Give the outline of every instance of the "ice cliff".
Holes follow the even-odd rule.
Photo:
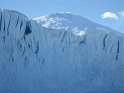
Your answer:
[[[124,34],[119,33],[101,25],[92,22],[86,19],[79,22],[80,26],[76,25],[79,23],[71,23],[71,25],[63,26],[65,23],[58,26],[57,24],[51,25],[46,27],[45,23],[39,24],[33,20],[29,20],[26,16],[18,12],[4,9],[1,9],[0,12],[0,92],[16,91],[17,93],[26,91],[30,93],[34,91],[39,91],[43,93],[77,93],[85,91],[99,91],[124,90]],[[74,18],[69,14],[65,16],[69,15],[70,21]],[[73,22],[78,22],[75,18]],[[55,25],[61,29],[56,29]],[[57,15],[58,16],[62,18],[61,16]],[[45,25],[44,27],[41,26]]]

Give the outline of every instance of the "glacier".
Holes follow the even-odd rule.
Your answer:
[[[62,14],[59,13],[51,15],[57,18],[57,20],[66,20],[63,24],[61,21],[59,23],[51,17],[49,18],[54,20],[54,26],[51,22],[48,22],[47,18],[43,18],[49,23],[43,23],[43,21],[35,18],[36,19],[29,20],[24,14],[14,11],[5,9],[1,9],[0,12],[0,92],[3,93],[63,93],[98,93],[102,92],[104,93],[108,92],[117,93],[124,93],[124,56],[123,58],[124,52],[124,34],[115,31],[107,27],[97,24],[86,19],[82,20],[79,16],[75,18],[70,13]],[[63,16],[69,18],[75,21],[68,21]],[[68,24],[64,26],[66,22],[70,22],[72,25]],[[79,19],[79,26],[78,23],[71,23],[74,22],[78,22]]]

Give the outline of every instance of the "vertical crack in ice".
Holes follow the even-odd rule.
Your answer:
[[[3,38],[4,43],[5,43],[5,39],[6,39],[4,35]]]
[[[1,32],[2,20],[2,14],[1,12],[0,23],[0,30]]]
[[[27,35],[31,33],[33,31],[31,31],[29,22],[27,22],[26,25],[25,31],[24,35]]]
[[[19,22],[19,16],[18,16],[16,24],[16,28]]]
[[[45,61],[45,58],[43,58],[41,62],[41,59],[39,59],[39,64],[41,65],[39,65],[41,73],[42,72]]]
[[[14,62],[14,57],[12,57],[11,61]]]
[[[10,53],[10,56],[9,61],[10,59],[13,63],[14,62],[14,58],[12,57],[14,50],[12,49]]]
[[[29,64],[29,62],[27,60],[27,56],[25,56],[24,61],[24,67],[27,68],[28,68]]]
[[[21,21],[20,27],[20,31],[23,25],[23,21]]]
[[[65,48],[62,43],[63,43],[66,33],[66,32],[65,30],[62,34],[61,39],[61,45],[59,46],[63,47],[61,49],[62,54],[63,53]]]
[[[10,59],[12,57],[14,49],[13,51],[13,48],[10,54]]]
[[[30,49],[31,46],[28,42],[28,46]]]
[[[84,39],[79,42],[80,45],[84,44],[85,46],[86,41],[86,37],[85,35]]]
[[[10,17],[7,29],[7,35],[9,35],[9,29],[11,21],[11,14],[10,12]]]
[[[36,48],[35,54],[37,54],[39,51],[39,43],[37,41]]]
[[[112,45],[110,50],[110,54],[112,52],[114,45]]]
[[[118,39],[117,46],[117,51],[116,60],[118,60],[119,50],[119,48],[120,44]]]
[[[45,58],[43,58],[42,64],[43,66],[45,62]]]
[[[4,18],[4,26],[3,30],[5,31],[6,29],[6,27],[5,24],[6,26],[5,21],[5,16]]]
[[[25,46],[24,49],[22,53],[22,57],[24,55],[25,51]]]
[[[106,48],[106,39],[108,35],[109,34],[106,34],[103,39],[103,49]]]
[[[64,31],[61,38],[61,44],[64,40],[64,38],[66,34],[66,31]]]

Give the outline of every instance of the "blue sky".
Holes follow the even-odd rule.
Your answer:
[[[123,27],[124,21],[124,17],[123,13],[124,9],[124,0],[0,0],[0,8],[2,8],[14,10],[24,13],[26,15],[30,18],[38,17],[39,16],[53,13],[60,12],[70,12],[77,15],[80,15],[91,20],[100,24],[102,24],[106,26],[110,27],[119,31],[124,32],[124,25]],[[114,13],[114,17],[113,15]]]

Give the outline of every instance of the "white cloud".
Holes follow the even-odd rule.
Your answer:
[[[106,12],[101,15],[102,19],[115,19],[115,20],[119,19],[118,15],[115,13],[110,12]]]

